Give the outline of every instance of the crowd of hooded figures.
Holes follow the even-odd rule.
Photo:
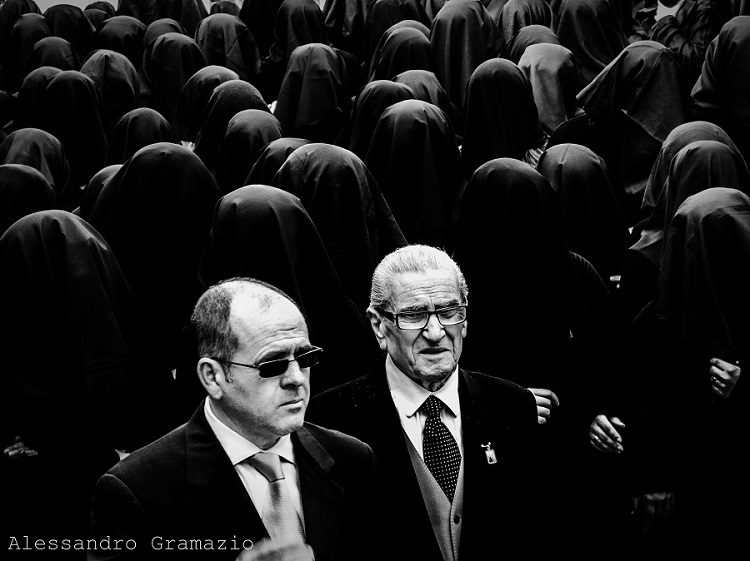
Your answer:
[[[575,552],[607,555],[732,550],[748,527],[748,382],[740,373],[750,362],[750,18],[744,2],[695,0],[636,7],[627,0],[217,0],[207,9],[200,0],[128,0],[40,8],[31,0],[5,0],[0,7],[0,371],[2,379],[2,500],[10,535],[87,535],[91,492],[98,477],[124,456],[186,421],[204,396],[196,377],[191,312],[202,291],[224,278],[253,277],[280,288],[297,302],[307,317],[311,342],[325,349],[325,360],[313,370],[312,395],[368,373],[380,352],[365,317],[373,271],[383,256],[409,243],[444,248],[463,269],[470,293],[463,367],[509,379],[536,394],[551,477],[541,482],[560,514],[560,536]]]

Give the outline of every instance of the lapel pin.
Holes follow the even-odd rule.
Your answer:
[[[494,450],[491,446],[491,441],[485,444],[481,444],[481,446],[484,450],[488,464],[492,465],[497,463],[496,455]]]

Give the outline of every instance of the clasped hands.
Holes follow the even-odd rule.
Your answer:
[[[741,369],[738,364],[733,364],[718,358],[712,358],[710,361],[711,388],[714,395],[720,398],[725,399],[729,398],[736,385],[741,373]]]

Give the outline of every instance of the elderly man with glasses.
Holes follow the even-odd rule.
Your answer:
[[[354,436],[373,446],[378,462],[376,514],[394,548],[387,559],[431,561],[479,560],[537,551],[537,545],[556,547],[549,522],[556,509],[546,497],[545,461],[539,442],[536,401],[531,392],[507,380],[461,369],[458,365],[468,327],[468,288],[459,267],[444,251],[428,246],[411,244],[386,256],[374,271],[368,317],[384,357],[368,375],[317,395],[311,402],[309,417],[322,425]],[[502,295],[498,295],[498,321],[502,322]],[[530,369],[535,359],[529,356]]]
[[[200,353],[196,371],[207,396],[186,424],[127,457],[100,478],[94,496],[92,518],[93,538],[107,545],[89,550],[88,559],[181,557],[211,559],[311,561],[377,559],[373,515],[375,459],[371,448],[357,439],[303,422],[310,395],[310,372],[324,352],[310,343],[307,324],[298,306],[282,291],[261,281],[237,277],[210,287],[200,298],[191,317]]]

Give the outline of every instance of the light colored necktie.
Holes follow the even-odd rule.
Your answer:
[[[281,459],[278,454],[266,452],[260,452],[246,460],[268,480],[269,484],[268,490],[262,509],[262,520],[271,537],[276,540],[288,542],[304,540],[304,533],[300,519],[293,504],[281,465]]]

